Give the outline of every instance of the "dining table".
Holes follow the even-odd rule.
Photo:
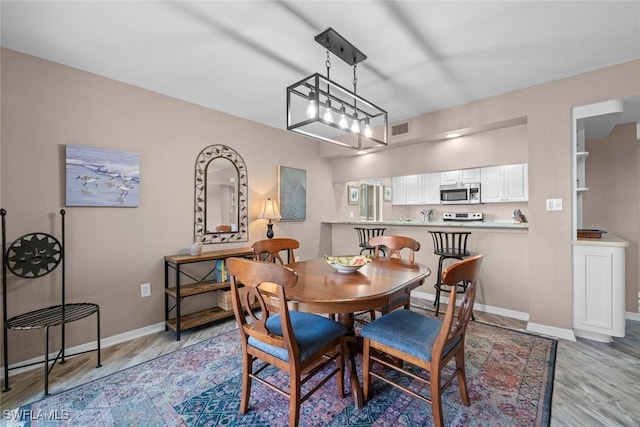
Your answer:
[[[339,320],[349,329],[348,359],[352,394],[356,408],[364,407],[362,391],[358,377],[355,359],[357,351],[357,339],[354,326],[354,313],[362,311],[376,310],[402,297],[423,284],[425,280],[432,273],[429,268],[419,263],[397,258],[376,258],[356,271],[347,273],[338,272],[326,262],[324,258],[316,258],[286,265],[297,273],[298,279],[296,286],[287,289],[286,298],[299,311],[337,315]]]

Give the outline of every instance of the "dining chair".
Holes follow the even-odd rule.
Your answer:
[[[338,394],[344,399],[344,357],[346,350],[344,337],[347,331],[344,325],[328,318],[315,314],[290,310],[287,303],[286,290],[297,285],[298,275],[287,267],[268,262],[229,257],[227,264],[231,279],[232,303],[241,338],[243,375],[240,412],[245,415],[249,406],[252,380],[256,380],[269,388],[289,398],[289,426],[298,426],[301,403],[337,374]],[[260,376],[261,372],[270,365],[289,373],[289,391],[267,380],[271,373]],[[313,377],[319,378],[309,390],[302,394],[302,386]],[[335,361],[336,365],[329,373],[324,372],[326,367]],[[255,360],[262,361],[261,365],[254,370]]]
[[[229,232],[231,232],[231,225],[227,224],[224,224],[216,226],[215,231],[218,232],[224,233]]]
[[[374,237],[369,240],[369,245],[374,248],[373,257],[377,258],[381,257],[379,252],[382,252],[382,257],[390,258],[395,257],[402,259],[405,252],[409,261],[414,263],[415,254],[420,248],[420,243],[409,237],[394,235],[380,235]],[[389,303],[379,309],[383,315],[388,313],[393,310],[402,307],[406,309],[410,309],[410,291],[407,290],[404,294],[400,295]],[[373,321],[376,317],[375,311],[370,311],[370,316]],[[381,251],[383,248],[389,253],[387,254]]]
[[[295,262],[295,258],[294,249],[297,249],[301,246],[297,240],[289,238],[273,238],[257,241],[252,245],[256,259],[274,263],[278,262],[283,265]],[[282,251],[286,251],[287,255],[287,261],[286,264],[280,254]]]
[[[372,376],[414,397],[431,404],[434,423],[437,427],[443,426],[442,397],[444,391],[456,377],[464,405],[469,407],[470,401],[467,388],[464,353],[466,329],[473,309],[479,272],[483,255],[477,255],[448,266],[443,273],[443,282],[452,286],[463,281],[467,283],[466,291],[462,294],[456,317],[455,294],[448,306],[443,319],[437,319],[409,310],[397,310],[379,318],[362,328],[361,333],[363,340],[363,394],[365,402],[370,398]],[[408,376],[423,384],[429,384],[430,396],[426,396],[401,385],[401,381]],[[387,356],[416,366],[421,372],[410,372],[400,364],[387,360]],[[455,366],[451,375],[443,375],[443,369],[455,358]],[[400,374],[395,376],[389,375],[390,371],[373,370],[374,362]],[[379,389],[380,394],[385,389]],[[424,378],[427,373],[429,379]]]

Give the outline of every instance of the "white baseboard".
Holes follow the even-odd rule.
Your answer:
[[[164,331],[165,327],[165,322],[161,322],[156,324],[130,331],[124,333],[101,339],[101,349],[133,339],[145,336],[157,332]],[[36,364],[44,362],[44,355],[14,364],[9,366],[9,369],[13,369],[13,366],[28,365],[18,369],[12,370],[12,375],[36,369],[43,369]],[[65,354],[72,354],[90,351],[96,349],[96,340],[65,349]],[[57,356],[59,349],[49,354],[49,361]],[[4,380],[4,366],[1,366],[0,379]]]
[[[627,320],[640,321],[640,313],[629,312],[625,312],[625,317]]]
[[[575,341],[576,339],[573,330],[553,327],[529,322],[529,314],[527,313],[476,303],[473,309],[479,311],[511,318],[528,322],[526,329],[527,331],[543,335]],[[435,295],[427,293],[414,291],[411,295],[416,298],[427,300],[431,302],[435,301]],[[448,297],[442,296],[442,303],[448,303]]]
[[[518,320],[529,321],[529,314],[512,310],[481,304],[476,303],[474,306],[474,310],[516,319]],[[411,292],[411,297],[426,300],[432,303],[435,299],[435,296],[432,294],[416,291]],[[449,299],[443,295],[440,300],[447,305]]]
[[[528,322],[526,330],[534,333],[572,341],[576,342],[576,338],[573,330],[571,329],[559,328],[540,324]]]

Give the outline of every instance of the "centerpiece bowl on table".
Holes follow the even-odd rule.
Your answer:
[[[356,271],[365,265],[371,262],[371,257],[367,256],[357,255],[333,256],[329,256],[325,255],[325,261],[332,267],[337,271],[341,273],[351,273]]]

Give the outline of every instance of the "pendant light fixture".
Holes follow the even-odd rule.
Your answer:
[[[326,48],[326,78],[316,73],[287,87],[287,129],[305,135],[345,147],[360,150],[388,145],[388,125],[387,112],[356,93],[357,87],[357,65],[368,57],[331,28],[314,37],[316,41]],[[330,79],[331,52],[353,68],[353,91],[348,89]]]

